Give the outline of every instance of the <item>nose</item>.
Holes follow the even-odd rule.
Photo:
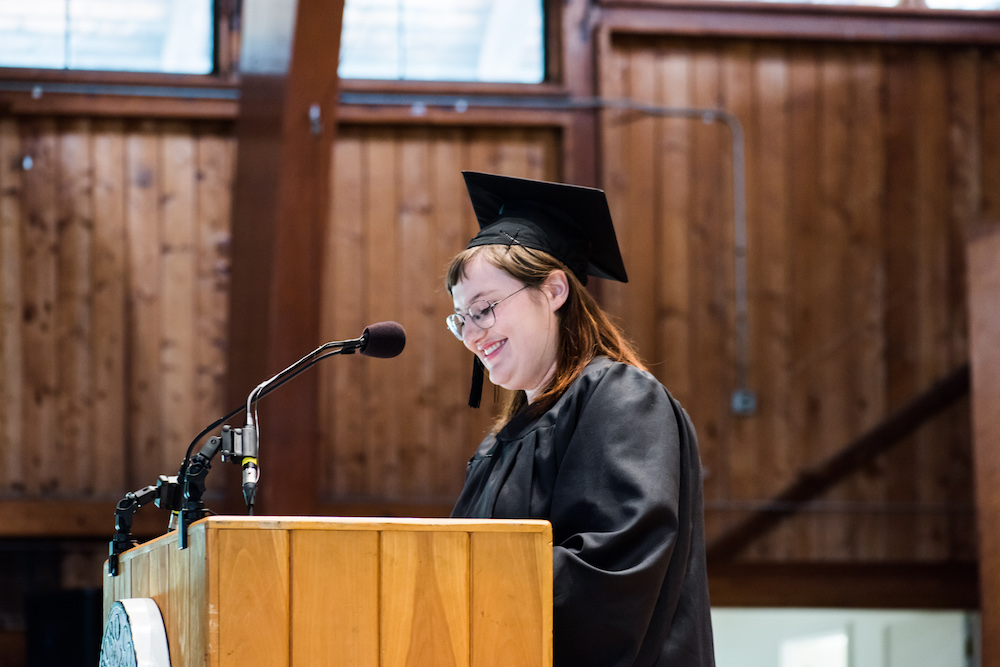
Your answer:
[[[481,328],[471,321],[470,317],[464,324],[462,333],[464,345],[473,352],[476,352],[477,343],[485,334],[486,330]]]

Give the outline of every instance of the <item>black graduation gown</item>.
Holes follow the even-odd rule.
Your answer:
[[[552,523],[554,570],[554,665],[612,667],[622,666],[707,667],[715,665],[705,559],[701,472],[694,430],[686,413],[654,377],[632,366],[598,356],[548,411],[534,420],[522,412],[497,434],[486,437],[469,463],[465,486],[452,513],[455,517],[547,519]]]

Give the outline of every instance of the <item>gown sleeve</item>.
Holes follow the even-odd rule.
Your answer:
[[[684,451],[693,451],[693,432],[685,413],[653,377],[630,366],[615,364],[602,376],[579,409],[575,428],[565,444],[553,490],[551,513],[554,547],[554,654],[557,665],[613,667],[656,663],[669,640],[673,621],[684,622],[681,595],[691,548],[691,511],[683,496],[694,494],[690,484],[700,484],[700,467]]]

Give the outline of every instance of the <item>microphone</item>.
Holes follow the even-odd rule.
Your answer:
[[[245,426],[241,434],[242,454],[242,491],[249,514],[252,515],[255,501],[257,483],[259,479],[258,456],[258,435],[253,423],[253,417],[248,413]]]
[[[365,329],[360,340],[362,341],[359,350],[363,355],[378,358],[391,358],[400,354],[405,346],[405,331],[401,325],[393,321],[387,321],[370,325]]]
[[[260,398],[267,386],[277,381],[283,382],[322,359],[335,354],[352,354],[357,350],[363,355],[375,358],[391,358],[400,354],[405,346],[405,331],[401,325],[393,321],[386,321],[368,325],[359,338],[342,341],[332,341],[321,346],[284,370],[260,384],[251,391],[246,401],[246,420],[242,432],[242,443],[241,450],[243,473],[243,495],[249,511],[252,515],[255,501],[256,488],[259,477],[258,457],[258,427],[254,422],[253,403]]]

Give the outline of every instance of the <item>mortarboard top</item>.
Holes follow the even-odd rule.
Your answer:
[[[586,285],[588,275],[625,282],[627,277],[604,192],[595,188],[467,171],[462,171],[481,232],[469,243],[469,248],[484,245],[507,245],[518,244],[548,253],[565,264]]]

